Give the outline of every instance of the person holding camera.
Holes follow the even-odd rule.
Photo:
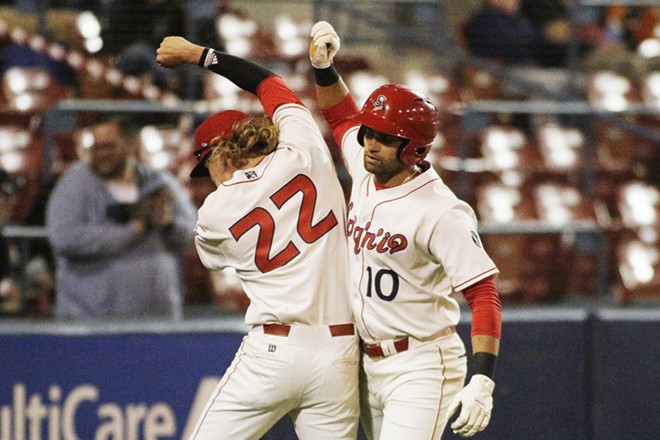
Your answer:
[[[186,191],[169,172],[152,168],[136,159],[133,148],[131,128],[120,118],[110,118],[91,127],[93,142],[88,151],[89,157],[71,165],[57,182],[47,204],[46,223],[56,263],[55,317],[72,319],[121,318],[152,316],[181,319],[183,301],[181,263],[184,251],[192,244],[192,231],[196,218],[196,211]]]

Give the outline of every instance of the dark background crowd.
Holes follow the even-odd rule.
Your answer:
[[[432,162],[448,185],[475,207],[484,230],[483,241],[502,273],[497,282],[504,304],[519,305],[582,301],[642,305],[660,300],[660,174],[656,172],[660,156],[660,7],[645,2],[586,7],[573,0],[475,0],[466,2],[393,2],[379,11],[339,2],[336,27],[343,31],[345,49],[336,61],[358,94],[383,78],[425,88],[443,115]],[[3,83],[0,112],[0,314],[6,316],[54,317],[58,296],[58,265],[51,244],[59,241],[46,216],[53,189],[74,164],[89,160],[97,148],[89,130],[113,112],[131,121],[130,148],[124,153],[155,172],[167,175],[182,192],[183,203],[196,209],[210,189],[208,182],[191,182],[186,178],[192,164],[192,132],[204,115],[227,107],[257,112],[254,101],[195,69],[166,70],[156,63],[155,49],[165,35],[183,35],[200,44],[251,57],[295,79],[296,92],[313,108],[313,84],[307,59],[308,33],[318,11],[311,5],[286,6],[281,2],[233,1],[113,0],[34,1],[0,1],[0,73]],[[232,272],[209,273],[199,262],[190,243],[167,250],[179,261],[181,313],[241,313],[247,302]],[[49,112],[67,99],[94,102],[113,100],[112,112],[93,106],[66,113]],[[164,103],[170,97],[172,106],[195,101],[196,109],[160,113],[138,108],[137,102]],[[120,178],[114,180],[128,207],[139,200]],[[137,243],[126,238],[126,249],[109,252],[109,258],[121,260]],[[77,257],[89,265],[103,266],[90,249]],[[65,51],[65,57],[39,43],[37,36]],[[156,226],[150,219],[146,224],[161,236],[171,223]],[[124,225],[143,214],[127,210]],[[493,107],[474,111],[480,103],[495,103]],[[18,38],[16,29],[25,30],[28,39]],[[120,316],[131,316],[130,310],[118,309]],[[339,178],[347,183],[338,160]]]

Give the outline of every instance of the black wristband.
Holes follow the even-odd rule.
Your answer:
[[[201,67],[205,67],[205,63],[208,53],[211,49],[207,47],[205,47],[202,53],[198,62],[198,65]]]
[[[273,71],[251,61],[209,48],[203,51],[200,61],[203,65],[201,66],[212,72],[224,77],[236,85],[241,89],[256,95],[259,84],[266,79],[276,75]]]
[[[478,352],[473,355],[472,360],[472,375],[481,374],[493,379],[497,356],[490,353],[484,352]]]
[[[333,64],[328,67],[323,69],[313,68],[315,79],[316,84],[320,86],[325,87],[330,86],[338,82],[340,77]]]

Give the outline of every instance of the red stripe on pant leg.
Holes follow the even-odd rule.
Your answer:
[[[437,411],[436,415],[435,424],[431,438],[434,439],[435,437],[442,406],[443,397],[444,395],[443,391],[443,387],[445,383],[445,369],[444,360],[441,347],[438,347],[438,351],[440,358],[440,362],[442,373],[441,372],[442,378],[442,382],[440,386],[440,397]]]
[[[197,424],[196,430],[190,438],[193,439],[197,436],[205,418],[213,405],[213,403],[217,398],[220,394],[223,388],[229,381],[232,375],[236,370],[241,361],[242,358],[245,354],[243,347],[247,339],[247,336],[242,342],[237,351],[239,354],[237,359],[232,370],[227,372],[223,377],[225,381],[221,386],[217,387],[217,391],[208,405],[206,412],[202,415],[200,415],[200,418]]]

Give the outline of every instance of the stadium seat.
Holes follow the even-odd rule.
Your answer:
[[[204,72],[202,79],[202,99],[206,107],[206,111],[213,113],[222,111],[229,108],[245,112],[249,114],[254,113],[263,113],[263,110],[257,97],[251,93],[238,89],[235,85],[225,78],[211,72]]]
[[[28,67],[12,67],[4,72],[2,76],[3,88],[6,104],[8,108],[24,112],[45,111],[61,100],[69,96],[69,92],[63,87],[49,74],[45,71],[38,68]]]
[[[559,225],[564,225],[581,221],[597,223],[597,218],[594,204],[583,196],[579,188],[573,185],[551,182],[543,182],[535,185],[534,190],[536,209],[539,219],[550,224]]]
[[[180,169],[182,164],[187,161],[192,160],[193,142],[193,138],[191,133],[183,127],[176,126],[169,124],[163,124],[161,125],[146,125],[140,129],[140,147],[141,159],[155,168],[160,169],[166,169],[176,174]],[[187,175],[179,177],[187,179]]]
[[[596,107],[614,111],[619,111],[624,110],[631,104],[640,102],[641,98],[639,93],[632,80],[622,74],[609,70],[600,70],[591,74],[587,81],[587,98],[590,103]]]
[[[28,149],[32,142],[32,134],[30,130],[25,128],[9,125],[0,126],[0,164],[3,170],[13,173],[26,169],[28,165],[25,158]]]
[[[274,18],[274,43],[276,54],[280,59],[295,63],[298,60],[303,59],[308,60],[309,35],[313,22],[308,19],[302,19],[286,14],[281,14]]]
[[[543,160],[543,164],[546,170],[556,172],[572,172],[578,170],[583,163],[583,158],[585,141],[585,137],[580,129],[573,127],[564,127],[554,123],[547,123],[538,128],[536,135],[536,140]]]
[[[20,224],[24,219],[28,212],[39,189],[43,172],[43,135],[41,131],[17,126],[0,126],[0,168],[15,176],[17,180],[23,182],[22,189],[18,195],[18,202],[14,209],[13,221]]]
[[[496,278],[496,283],[503,302],[514,304],[529,304],[541,302],[561,297],[563,293],[555,286],[561,267],[551,262],[561,261],[558,257],[556,252],[558,248],[557,243],[559,239],[557,234],[492,233],[482,234],[482,241],[485,249],[501,272]]]
[[[642,124],[656,130],[660,130],[660,70],[648,73],[641,81],[640,88],[642,103],[656,113],[640,115],[637,120]],[[656,40],[658,45],[658,49],[660,52],[660,37]]]
[[[346,75],[342,75],[347,85],[354,97],[359,107],[361,107],[367,99],[370,94],[378,87],[387,83],[393,82],[393,79],[385,75],[377,73],[371,70],[357,70]]]
[[[645,104],[652,108],[660,109],[660,71],[656,71],[648,74],[642,81],[642,99]]]
[[[621,302],[628,302],[644,298],[651,298],[660,299],[660,277],[658,273],[658,252],[660,252],[660,190],[656,186],[642,180],[636,179],[623,184],[616,190],[617,198],[618,218],[620,226],[612,241],[616,263],[616,280],[614,288],[615,299]]]
[[[631,147],[635,141],[633,135],[623,129],[612,124],[602,121],[596,121],[594,124],[595,131],[596,153],[597,164],[599,168],[606,171],[619,172],[624,172],[631,169],[635,161],[634,151]]]
[[[618,190],[618,206],[620,218],[623,226],[632,230],[649,229],[654,230],[660,226],[660,190],[655,186],[640,180],[635,180],[623,184]]]
[[[465,81],[463,98],[466,102],[482,100],[494,100],[499,99],[502,92],[502,85],[501,80],[489,72],[472,66],[464,66],[463,71]]]
[[[523,222],[536,221],[538,217],[532,195],[524,188],[515,187],[496,182],[488,184],[484,184],[477,189],[477,209],[479,217],[483,222],[497,224],[506,224],[514,222]]]
[[[483,157],[486,161],[490,170],[496,173],[503,173],[509,171],[514,171],[525,174],[532,174],[540,172],[544,170],[543,159],[537,146],[529,140],[526,134],[520,129],[513,127],[497,125],[491,125],[480,134],[480,150]]]
[[[615,284],[614,289],[615,300],[622,304],[645,301],[660,301],[660,241],[650,243],[637,239],[632,239],[619,244],[617,248],[617,259],[619,282]]]
[[[606,251],[604,239],[591,233],[558,233],[558,240],[551,244],[556,246],[554,257],[560,256],[553,263],[558,266],[559,270],[555,275],[556,279],[554,286],[563,295],[586,294],[593,294],[597,289],[596,279],[598,272],[599,256]],[[594,233],[602,227],[598,217],[595,202],[584,197],[578,187],[569,184],[553,182],[544,182],[534,185],[534,195],[537,212],[541,221],[555,226],[566,227],[573,225],[579,225],[593,228]]]
[[[250,58],[258,54],[260,56],[272,55],[275,53],[273,41],[260,29],[257,22],[242,12],[237,10],[236,10],[219,15],[216,20],[216,28],[225,45],[225,51],[230,54],[237,56]]]
[[[594,203],[583,196],[577,187],[561,182],[552,181],[538,182],[530,179],[521,181],[517,186],[508,185],[500,181],[493,181],[478,187],[476,208],[481,224],[488,232],[481,235],[486,249],[500,269],[499,281],[501,293],[506,302],[517,303],[531,303],[556,300],[574,294],[593,294],[597,289],[596,279],[598,274],[599,252],[604,252],[604,241],[594,233],[599,230],[598,217]],[[563,232],[565,226],[579,225],[587,232],[571,233]],[[522,229],[516,233],[516,225]]]
[[[496,283],[503,301],[509,303],[527,304],[547,300],[553,292],[553,276],[556,266],[547,263],[554,260],[554,252],[558,247],[556,234],[529,234],[524,232],[498,231],[497,226],[526,225],[539,223],[532,194],[524,187],[518,188],[495,182],[480,187],[477,191],[477,211],[482,225],[490,230],[481,236],[484,247],[500,270]]]

